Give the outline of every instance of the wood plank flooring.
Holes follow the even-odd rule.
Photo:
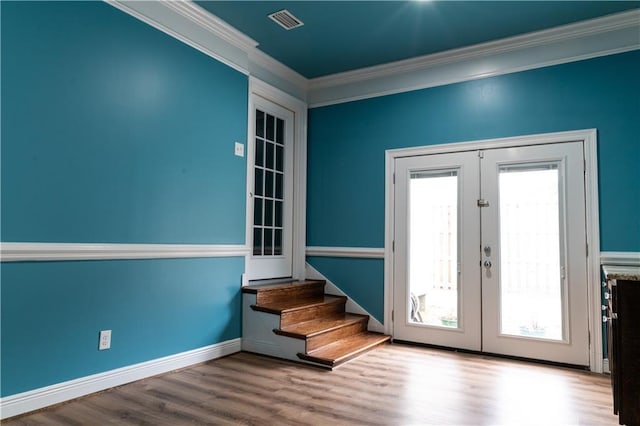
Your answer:
[[[393,344],[383,346],[331,371],[247,353],[240,353],[189,368],[126,385],[31,414],[3,421],[3,425],[174,425],[190,424],[303,425],[617,425],[617,418],[612,413],[612,401],[609,377],[579,371],[477,355],[463,354],[433,349]]]

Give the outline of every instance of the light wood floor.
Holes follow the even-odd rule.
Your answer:
[[[394,344],[381,347],[333,371],[328,371],[246,353],[239,353],[204,364],[126,385],[38,412],[6,421],[5,425],[171,425],[194,424],[316,425],[447,425],[516,425],[550,425],[554,424],[617,425],[617,417],[613,416],[609,377],[579,371],[509,360]]]

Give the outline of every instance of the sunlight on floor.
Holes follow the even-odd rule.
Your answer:
[[[494,396],[496,403],[501,405],[501,410],[495,410],[499,415],[494,421],[500,424],[524,424],[528,425],[555,424],[578,424],[579,420],[571,406],[572,402],[570,379],[554,374],[545,373],[538,368],[529,368],[524,367],[504,368],[500,370],[494,390]]]

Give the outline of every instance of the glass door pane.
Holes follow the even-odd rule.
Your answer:
[[[433,326],[458,328],[458,173],[454,170],[448,171],[428,171],[414,172],[410,173],[409,192],[409,279],[407,297],[409,322]]]
[[[559,170],[557,164],[514,166],[504,166],[499,168],[499,222],[500,248],[500,322],[502,334],[535,338],[563,340],[563,282],[561,274],[561,263]]]
[[[253,256],[279,256],[283,254],[284,222],[284,201],[285,127],[285,120],[260,110],[256,110],[255,137],[254,192]]]

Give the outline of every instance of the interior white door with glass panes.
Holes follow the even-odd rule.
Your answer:
[[[248,260],[247,274],[249,280],[286,277],[292,276],[292,255],[293,185],[292,179],[293,165],[293,127],[294,117],[293,112],[254,94],[252,98],[252,139],[248,155],[249,172],[248,217],[248,235],[250,239],[251,253]]]
[[[579,365],[589,365],[588,317],[583,150],[581,141],[555,144],[482,150],[401,158],[395,160],[396,185],[395,190],[394,322],[393,332],[396,339]]]

